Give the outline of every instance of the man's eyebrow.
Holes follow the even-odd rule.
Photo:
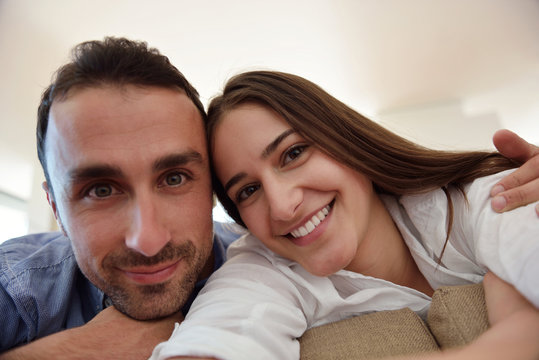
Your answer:
[[[154,162],[153,167],[153,171],[157,172],[179,166],[183,166],[189,163],[203,163],[203,156],[198,152],[194,150],[190,150],[190,151],[179,153],[167,155],[160,158]]]
[[[115,166],[104,164],[100,164],[96,165],[87,165],[69,171],[68,175],[71,183],[78,183],[98,178],[121,178],[125,176],[121,169]],[[162,171],[173,167],[180,166],[193,162],[202,163],[203,159],[202,154],[193,150],[187,152],[167,155],[155,161],[153,165],[153,171]]]
[[[261,157],[264,159],[271,155],[285,138],[293,133],[295,133],[295,129],[288,129],[275,138],[270,144],[268,144],[262,153]]]
[[[227,193],[230,188],[236,184],[245,177],[247,176],[247,174],[243,172],[241,172],[232,177],[224,186],[225,193]]]
[[[91,165],[85,166],[71,170],[68,174],[71,183],[78,183],[89,180],[99,178],[119,178],[124,176],[122,171],[118,167],[107,165],[103,165]]]

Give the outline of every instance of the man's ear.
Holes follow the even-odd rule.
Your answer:
[[[48,185],[48,184],[45,180],[42,184],[42,188],[46,193],[46,197],[49,204],[50,205],[57,223],[59,227],[63,234],[67,236],[58,213],[58,212],[55,200],[51,190]]]
[[[42,184],[42,187],[45,192],[46,192],[46,197],[49,204],[50,205],[56,219],[58,220],[58,216],[57,211],[56,204],[51,191],[48,186],[48,184],[45,180]]]

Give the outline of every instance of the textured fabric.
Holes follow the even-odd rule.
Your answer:
[[[406,307],[405,309],[372,313],[313,328],[307,331],[300,339],[300,360],[325,360],[372,359],[395,355],[408,355],[440,350],[437,343],[425,324],[418,315]]]
[[[154,351],[152,359],[163,359],[168,356],[181,355],[211,356],[223,359],[298,359],[300,346],[296,340],[309,328],[367,313],[384,310],[394,310],[408,307],[425,319],[431,301],[430,297],[413,289],[397,285],[387,281],[344,270],[327,277],[316,277],[304,270],[299,264],[274,254],[257,239],[249,235],[238,240],[228,251],[229,260],[211,279],[197,298],[185,320],[167,342],[160,344]],[[514,286],[533,302],[539,303],[539,290],[535,277],[539,272],[539,243],[537,239],[539,228],[533,204],[502,214],[495,213],[490,207],[489,190],[506,172],[475,180],[464,188],[467,199],[457,190],[451,190],[451,199],[455,210],[451,234],[441,261],[439,257],[445,244],[447,232],[448,208],[446,195],[441,189],[415,196],[405,196],[398,199],[385,195],[383,199],[419,268],[433,289],[443,286],[480,283],[488,268]]]
[[[436,351],[440,348],[445,349],[467,345],[488,328],[488,320],[483,288],[482,284],[441,287],[435,291],[428,314],[428,327],[413,311],[406,309],[380,312],[358,316],[310,329],[300,338],[300,360],[380,359],[389,356],[418,354],[422,352]]]
[[[483,286],[480,284],[455,287],[443,287],[438,289],[433,296],[432,304],[428,314],[428,325],[431,331],[441,348],[444,349],[466,345],[475,339],[488,328],[488,317],[485,300]]]
[[[69,240],[57,231],[49,233],[34,234],[6,241],[0,247],[0,327],[1,331],[0,342],[0,352],[62,330],[83,325],[103,309],[105,297],[102,292],[86,279],[78,268]],[[224,261],[226,247],[239,236],[218,223],[214,223],[216,235],[213,248],[215,256],[215,269],[219,268]],[[204,280],[199,281],[184,311],[187,312],[191,301],[204,284]]]
[[[92,319],[94,315],[103,308],[103,294],[84,277],[77,266],[69,241],[59,233],[45,233],[31,235],[7,241],[0,246],[0,327],[2,331],[0,338],[0,352],[20,344],[69,328],[79,326]]]

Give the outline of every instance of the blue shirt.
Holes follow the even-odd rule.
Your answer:
[[[89,321],[104,308],[106,296],[83,275],[78,266],[69,240],[59,232],[34,234],[6,241],[0,247],[0,353],[11,348],[60,331],[82,325]],[[215,235],[213,249],[215,261],[214,270],[220,267],[225,260],[226,247],[240,235],[219,223],[214,223]],[[196,295],[205,283],[205,279],[196,284],[195,289],[183,310],[185,313]]]

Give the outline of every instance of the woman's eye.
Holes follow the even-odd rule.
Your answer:
[[[248,198],[255,192],[260,188],[260,185],[248,185],[240,190],[237,195],[235,200],[239,203],[247,199]]]
[[[293,161],[301,155],[307,147],[309,145],[296,145],[298,146],[294,146],[284,153],[282,164],[285,165],[292,161]]]
[[[185,180],[185,175],[181,173],[178,172],[167,174],[164,180],[167,186],[177,186],[182,184]]]

